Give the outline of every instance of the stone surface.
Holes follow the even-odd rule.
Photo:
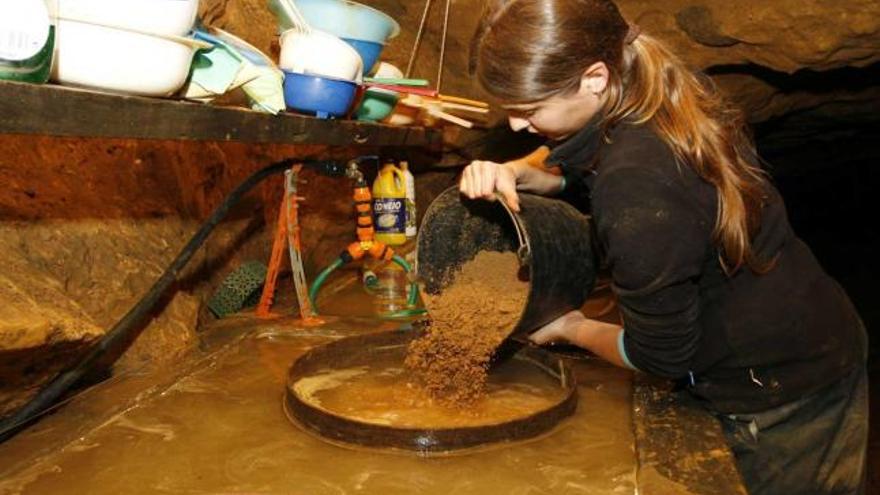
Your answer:
[[[647,495],[691,495],[702,494],[725,495],[745,495],[746,491],[738,474],[732,452],[728,447],[719,423],[701,406],[686,399],[685,394],[673,392],[671,383],[636,372],[634,376],[633,395],[633,418],[639,467],[637,475],[640,493]]]
[[[68,295],[62,282],[45,271],[32,265],[24,255],[21,240],[14,230],[4,227],[0,232],[0,250],[3,254],[3,269],[0,275],[0,412],[9,411],[17,407],[36,390],[37,386],[58,371],[61,365],[77,355],[102,332],[85,309]]]
[[[838,2],[784,0],[771,2],[755,1],[737,2],[734,9],[729,2],[717,0],[665,0],[660,4],[643,0],[623,0],[619,3],[627,18],[634,20],[647,32],[668,42],[688,63],[713,75],[721,87],[748,112],[753,123],[798,110],[812,108],[830,101],[849,100],[876,102],[880,96],[875,77],[871,82],[869,67],[880,62],[880,3],[872,0],[857,0]],[[841,78],[834,71],[845,67],[863,68],[864,77],[856,85],[851,78]]]

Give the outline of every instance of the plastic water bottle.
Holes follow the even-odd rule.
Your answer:
[[[384,314],[391,313],[405,309],[407,306],[407,277],[403,269],[393,263],[389,263],[381,267],[375,272],[376,280],[373,286],[368,290],[374,295],[374,306],[378,314]]]
[[[404,174],[405,180],[406,205],[405,226],[405,235],[408,240],[417,236],[417,216],[415,192],[415,182],[413,174],[408,170],[408,161],[400,161],[400,167]]]

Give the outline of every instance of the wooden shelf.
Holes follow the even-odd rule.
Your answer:
[[[272,115],[240,108],[220,107],[185,101],[110,94],[51,85],[39,85],[0,81],[0,133],[107,138],[122,138],[176,140],[232,141],[255,143],[385,146],[408,146],[439,147],[443,136],[438,130],[415,127],[392,126],[374,123],[342,120],[328,120],[292,114]]]

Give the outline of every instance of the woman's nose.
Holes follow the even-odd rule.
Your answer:
[[[509,116],[508,118],[511,129],[515,132],[517,132],[527,128],[531,125],[528,120],[520,117]]]

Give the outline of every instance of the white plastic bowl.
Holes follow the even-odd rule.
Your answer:
[[[184,44],[153,36],[117,29],[70,21],[60,20],[57,25],[55,56],[51,79],[62,84],[84,87],[128,94],[151,96],[170,96],[180,89],[187,78],[195,49]]]
[[[191,31],[198,11],[199,0],[56,0],[58,4],[58,16],[64,18],[79,19],[105,25],[127,28],[161,34],[183,35]]]
[[[360,83],[362,79],[363,61],[355,49],[337,36],[318,30],[312,30],[309,35],[291,28],[282,34],[280,40],[281,49],[279,63],[281,69],[304,74],[309,74],[352,81]]]
[[[390,63],[383,61],[379,61],[373,71],[373,78],[403,78],[404,76],[403,72],[399,68],[395,66]]]

